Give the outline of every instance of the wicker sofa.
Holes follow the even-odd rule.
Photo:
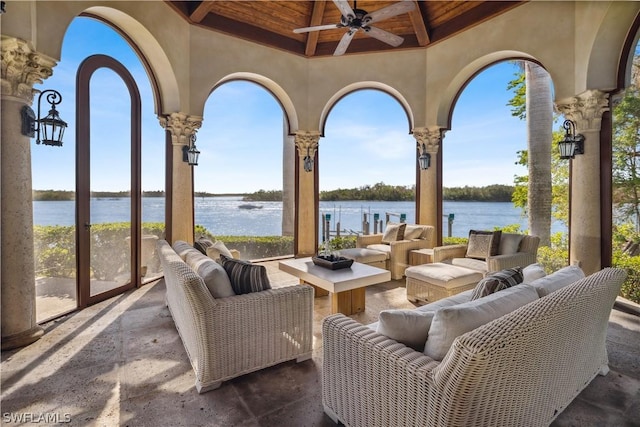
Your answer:
[[[289,360],[303,361],[309,359],[312,351],[313,289],[306,285],[298,285],[220,298],[214,298],[203,280],[166,241],[160,240],[156,245],[162,264],[166,286],[166,301],[196,375],[196,389],[201,393],[217,388],[226,380]]]
[[[411,250],[433,248],[433,241],[435,230],[433,226],[423,225],[411,225],[406,228],[413,227],[422,229],[422,231],[416,239],[404,239],[391,242],[387,244],[383,242],[383,234],[357,235],[356,248],[365,248],[378,251],[387,255],[386,265],[386,269],[390,271],[392,280],[398,280],[403,278],[405,269],[409,266],[409,254]]]
[[[548,426],[597,374],[606,375],[608,361],[605,343],[610,312],[626,273],[618,269],[604,269],[534,300],[489,322],[457,337],[440,362],[342,315],[330,316],[323,321],[323,353],[322,391],[324,410],[335,422],[339,421],[348,426],[395,426],[416,425],[431,426]],[[473,290],[451,297],[461,304]],[[426,343],[432,338],[433,323]],[[443,306],[445,299],[432,304]],[[531,286],[523,283],[512,288]]]

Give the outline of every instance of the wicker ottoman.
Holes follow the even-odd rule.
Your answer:
[[[387,254],[383,252],[369,249],[365,248],[346,248],[338,251],[340,255],[346,258],[352,259],[357,262],[384,269],[386,268]]]
[[[408,267],[405,272],[406,280],[407,299],[412,302],[419,300],[432,302],[474,288],[479,281],[483,278],[483,274],[475,270],[443,263],[434,263]]]

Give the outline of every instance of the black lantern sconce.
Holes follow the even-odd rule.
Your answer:
[[[194,132],[190,137],[190,144],[183,147],[183,161],[187,163],[191,166],[198,166],[198,159],[200,152],[195,146],[196,136]]]
[[[418,162],[421,170],[426,170],[430,167],[431,161],[431,157],[430,153],[427,152],[425,144],[423,143],[424,144],[419,144],[420,155],[418,157]]]
[[[310,154],[310,148],[308,145],[307,149],[307,153],[303,160],[304,164],[304,168],[305,172],[311,172],[313,171],[313,167],[314,159]]]
[[[61,119],[55,106],[59,104],[62,100],[62,96],[58,91],[52,90],[46,90],[41,92],[38,98],[38,114],[36,119],[34,111],[28,106],[24,106],[21,111],[22,117],[22,134],[26,136],[32,137],[36,136],[36,143],[53,146],[62,146],[64,132],[68,124]],[[47,94],[46,99],[49,103],[51,107],[47,116],[41,119],[41,99],[44,94]]]
[[[584,154],[584,143],[585,137],[581,134],[576,134],[575,129],[575,123],[570,120],[564,120],[563,127],[566,131],[564,139],[558,143],[558,147],[561,159],[573,159],[578,154]]]

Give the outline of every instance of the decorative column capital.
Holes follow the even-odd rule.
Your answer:
[[[429,153],[434,154],[438,153],[440,145],[444,136],[444,132],[441,127],[435,126],[430,127],[414,128],[412,131],[412,133],[417,142],[417,147],[421,151],[424,145],[424,150]]]
[[[32,48],[30,44],[23,40],[3,35],[1,38],[1,65],[0,69],[2,97],[12,97],[24,101],[28,104],[32,104],[34,95],[37,91],[32,86],[37,83],[41,83],[53,73],[52,69],[58,63],[54,59],[39,53]]]
[[[166,116],[160,116],[159,121],[162,127],[169,131],[170,131],[173,145],[189,145],[191,135],[195,134],[201,126],[203,118],[198,116],[189,116],[183,113],[172,113]]]
[[[313,157],[315,154],[319,144],[320,136],[320,132],[316,131],[297,131],[295,134],[294,143],[297,148],[300,155],[306,155],[308,154]]]
[[[609,110],[609,94],[598,90],[590,90],[576,96],[556,103],[556,109],[565,116],[565,118],[573,121],[576,125],[577,130],[584,131],[599,131],[601,128],[601,121],[603,113]]]

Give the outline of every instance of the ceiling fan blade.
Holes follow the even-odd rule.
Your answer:
[[[363,21],[363,25],[368,25],[405,13],[412,11],[415,7],[415,3],[410,0],[402,0],[394,4],[370,13],[364,17]]]
[[[333,0],[334,3],[340,11],[342,15],[342,16],[346,17],[350,16],[355,18],[355,14],[353,10],[349,4],[347,0]]]
[[[313,31],[326,30],[331,29],[342,28],[342,24],[328,24],[326,25],[314,26],[295,29],[292,31],[295,33],[304,33]]]
[[[357,31],[357,29],[351,29],[345,33],[341,39],[333,55],[338,56],[343,55],[346,51],[354,36]]]
[[[381,29],[374,27],[365,27],[364,30],[366,34],[372,37],[390,45],[396,47],[400,45],[405,40],[401,37]]]

